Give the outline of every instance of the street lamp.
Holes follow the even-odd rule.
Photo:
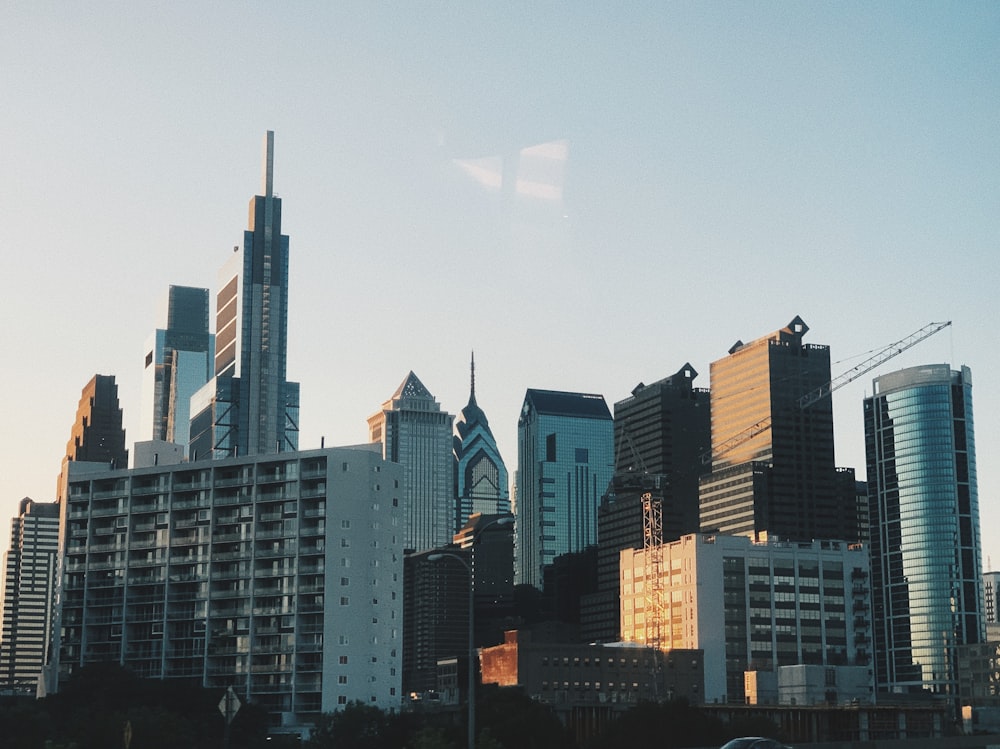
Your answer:
[[[447,557],[451,558],[462,564],[469,576],[468,604],[468,662],[467,666],[468,676],[468,694],[467,745],[468,749],[475,749],[475,672],[476,650],[474,636],[474,580],[473,567],[462,557],[452,552],[437,552],[427,556],[428,561],[435,562]],[[495,525],[502,526],[510,525],[515,520],[510,515],[496,519],[482,526],[472,537],[470,544],[473,556],[475,552],[475,540],[488,528]]]

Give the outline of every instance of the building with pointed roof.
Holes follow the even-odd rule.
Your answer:
[[[191,460],[265,454],[298,450],[299,383],[286,380],[287,341],[289,237],[281,232],[282,202],[273,192],[274,132],[268,131],[265,137],[261,193],[250,200],[248,229],[244,233],[243,248],[238,247],[220,271],[217,298],[214,378],[195,393],[190,402],[191,418],[189,452]]]
[[[390,399],[383,403],[381,409],[368,419],[370,442],[381,443],[383,459],[403,465],[403,544],[405,549],[419,551],[441,547],[450,543],[455,532],[454,460],[452,442],[454,416],[442,410],[440,404],[411,370]]]
[[[475,363],[473,354],[471,361],[471,380],[469,401],[456,419],[453,447],[456,464],[456,532],[462,528],[468,518],[475,513],[486,515],[502,515],[510,512],[508,473],[489,425],[486,415],[476,402],[475,385]]]

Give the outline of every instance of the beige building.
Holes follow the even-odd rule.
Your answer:
[[[840,541],[788,542],[755,542],[746,537],[692,534],[647,552],[642,549],[624,549],[620,557],[621,626],[622,640],[657,646],[664,650],[703,650],[706,703],[745,703],[744,671],[770,671],[782,666],[802,664],[826,666],[867,665],[870,658],[871,600],[867,549]]]

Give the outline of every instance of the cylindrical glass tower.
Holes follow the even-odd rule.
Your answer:
[[[981,578],[981,554],[970,370],[954,371],[946,364],[912,367],[874,379],[873,396],[864,400],[872,566],[875,646],[875,677],[878,690],[901,693],[927,692],[953,696],[957,695],[956,650],[958,645],[981,642],[985,638]]]

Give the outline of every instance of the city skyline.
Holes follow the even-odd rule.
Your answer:
[[[81,386],[96,373],[116,375],[129,449],[138,437],[142,346],[156,322],[154,303],[171,283],[216,289],[217,262],[239,240],[262,131],[274,128],[280,140],[280,193],[288,198],[283,227],[295,243],[290,275],[288,371],[302,386],[300,447],[366,442],[366,419],[407,370],[415,370],[448,412],[457,413],[467,400],[468,350],[477,352],[477,394],[508,468],[515,469],[517,412],[526,387],[601,393],[609,404],[689,363],[702,373],[737,339],[751,340],[797,314],[810,322],[809,341],[830,345],[835,376],[861,356],[938,319],[955,325],[872,374],[942,361],[975,371],[981,513],[984,530],[1000,524],[997,471],[990,457],[1000,450],[1000,357],[993,346],[1000,149],[992,135],[999,83],[1000,10],[992,6],[686,6],[632,11],[535,9],[533,16],[498,10],[386,11],[347,4],[336,10],[248,10],[237,22],[222,8],[203,12],[193,34],[184,8],[119,14],[110,8],[17,7],[3,10],[0,96],[14,105],[0,130],[6,144],[0,163],[9,178],[0,188],[17,282],[3,298],[3,409],[19,427],[2,431],[0,501],[12,517],[22,496],[49,502]],[[864,473],[862,406],[868,377],[834,394],[836,462]],[[1000,567],[1000,539],[984,531],[983,567]],[[247,103],[266,92],[277,105],[256,111]],[[288,53],[273,60],[264,39],[279,40]],[[169,225],[184,219],[182,239]]]

